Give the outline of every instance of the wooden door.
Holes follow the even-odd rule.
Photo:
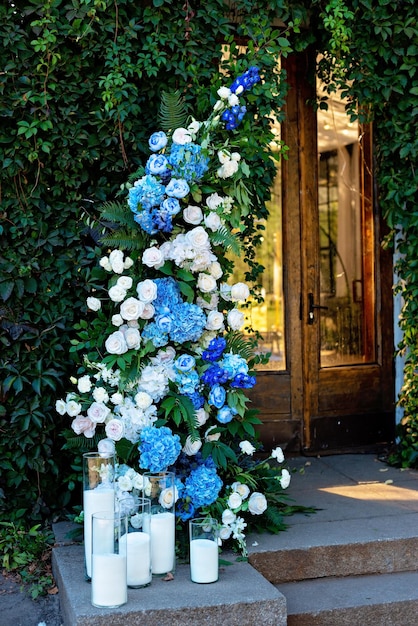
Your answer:
[[[325,131],[318,133],[317,116],[311,104],[315,97],[314,54],[303,54],[287,59],[286,66],[290,86],[285,121],[281,129],[282,137],[289,148],[289,158],[282,163],[281,226],[283,305],[283,363],[281,368],[258,372],[258,383],[251,394],[252,401],[261,411],[263,422],[261,431],[266,447],[279,444],[292,451],[326,452],[365,448],[392,440],[394,425],[392,285],[391,257],[381,246],[381,223],[373,194],[371,128],[349,129],[358,135],[352,143],[340,133],[341,145],[335,145]],[[346,178],[348,165],[352,170],[349,183]],[[355,178],[358,189],[351,189]]]

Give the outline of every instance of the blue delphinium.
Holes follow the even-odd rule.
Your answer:
[[[238,95],[244,91],[252,88],[254,84],[260,81],[259,70],[258,66],[252,66],[241,75],[236,78],[233,82],[230,87],[230,91]]]
[[[223,384],[227,382],[229,378],[228,372],[221,367],[217,364],[215,364],[210,367],[202,374],[201,379],[203,383],[212,386],[215,384]]]
[[[181,451],[180,437],[176,434],[173,434],[170,428],[166,427],[157,428],[153,426],[148,426],[143,428],[140,434],[140,441],[138,448],[140,453],[139,466],[152,472],[158,472],[166,470],[168,466],[174,464],[178,457]]]
[[[203,360],[211,362],[217,361],[222,355],[226,347],[227,343],[224,337],[216,337],[211,340],[206,350],[203,351],[202,356]]]

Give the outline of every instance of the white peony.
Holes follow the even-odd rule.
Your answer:
[[[110,398],[111,403],[116,406],[123,403],[123,394],[119,392],[115,392]]]
[[[155,310],[154,306],[150,303],[144,303],[144,308],[140,317],[143,319],[147,320],[153,318],[155,314]]]
[[[114,455],[115,453],[115,445],[113,440],[108,438],[107,438],[100,440],[98,443],[98,451],[100,455],[104,458],[107,458]]]
[[[133,265],[134,262],[133,259],[128,256],[128,257],[125,258],[124,263],[124,269],[130,269]]]
[[[96,387],[93,391],[92,395],[93,395],[94,400],[97,402],[102,402],[106,403],[109,399],[109,397],[107,391],[104,387]]]
[[[208,208],[212,211],[216,211],[216,210],[223,202],[223,198],[217,193],[212,193],[206,200],[206,204]]]
[[[222,267],[218,261],[215,261],[210,264],[209,269],[210,275],[217,280],[218,280],[222,277],[223,273]]]
[[[98,423],[104,423],[106,419],[111,413],[110,409],[104,404],[100,402],[93,402],[90,406],[87,411],[87,415],[93,422]]]
[[[176,144],[183,145],[191,142],[192,140],[191,133],[188,129],[182,128],[178,128],[173,132],[172,137],[172,142]]]
[[[141,391],[136,394],[134,398],[136,404],[140,409],[144,410],[151,406],[151,405],[153,401],[151,397],[148,393],[144,392]]]
[[[109,272],[112,271],[112,267],[107,256],[105,256],[100,259],[99,264],[102,268]]]
[[[208,413],[204,408],[199,408],[201,409],[196,410],[195,415],[196,420],[198,424],[198,426],[201,426],[205,424],[209,418],[209,414]]]
[[[115,441],[119,441],[124,435],[124,426],[122,421],[118,419],[112,419],[105,425],[105,430],[107,437]]]

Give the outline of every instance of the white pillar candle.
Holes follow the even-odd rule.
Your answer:
[[[218,580],[218,547],[217,542],[207,539],[195,539],[190,542],[190,557],[191,579],[193,582],[200,583],[210,583]]]
[[[149,584],[151,581],[151,547],[150,534],[138,531],[125,534],[120,538],[120,548],[122,553],[127,555],[127,585],[133,587],[137,587]]]
[[[92,543],[92,515],[97,512],[104,511],[114,512],[114,488],[105,489],[99,488],[98,489],[86,490],[83,493],[84,527],[84,536],[85,560],[87,576],[91,579],[91,565]]]
[[[174,569],[175,541],[175,514],[168,512],[151,514],[151,565],[153,574],[164,574],[170,572]]]
[[[94,606],[111,608],[121,606],[127,602],[127,569],[126,556],[118,554],[109,553],[107,554],[92,554],[92,574],[91,601]]]

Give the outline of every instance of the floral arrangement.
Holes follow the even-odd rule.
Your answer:
[[[250,172],[243,155],[234,148],[240,142],[238,129],[247,111],[241,95],[261,81],[257,67],[251,67],[228,86],[219,88],[211,116],[202,123],[190,118],[186,126],[153,133],[149,140],[150,156],[135,178],[124,187],[125,202],[103,207],[103,218],[119,226],[106,240],[108,253],[99,260],[94,292],[86,301],[92,319],[80,322],[72,351],[84,355],[77,376],[72,379],[74,390],[55,404],[58,413],[72,418],[67,445],[74,445],[74,438],[98,447],[99,451],[115,451],[119,460],[117,486],[119,496],[133,495],[143,487],[142,471],[174,471],[176,476],[176,512],[180,534],[190,518],[207,514],[219,520],[221,541],[246,555],[245,533],[253,529],[266,529],[275,532],[283,528],[284,492],[290,480],[281,448],[275,448],[267,459],[255,431],[259,421],[244,392],[255,385],[254,367],[259,360],[253,342],[240,332],[245,320],[240,306],[250,297],[249,287],[243,282],[229,283],[231,264],[227,259],[227,251],[239,254],[241,219],[252,208],[246,182]]]

